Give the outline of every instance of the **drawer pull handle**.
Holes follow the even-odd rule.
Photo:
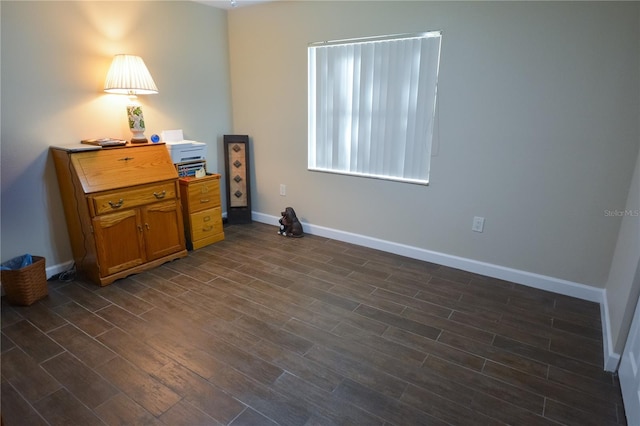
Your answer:
[[[120,161],[127,161],[135,159],[132,157],[124,157],[124,158],[117,160]]]
[[[164,190],[160,193],[154,192],[153,194],[157,199],[161,199],[165,198],[166,194],[166,190]]]
[[[210,216],[206,216],[204,217],[203,218],[203,222],[207,222],[211,220],[211,217]]]
[[[209,199],[200,199],[200,203],[208,203],[209,201]]]
[[[121,197],[118,202],[114,203],[115,202],[109,201],[108,203],[111,207],[111,208],[115,209],[120,208],[123,204],[124,201]]]
[[[206,226],[208,227],[203,227],[203,231],[207,232],[212,230],[213,228],[213,226]]]

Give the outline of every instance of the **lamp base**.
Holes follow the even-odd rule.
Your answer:
[[[130,141],[131,144],[137,144],[148,143],[148,141],[144,134],[145,129],[145,125],[142,110],[140,105],[133,103],[127,106],[128,122],[130,131],[132,132],[132,137]]]

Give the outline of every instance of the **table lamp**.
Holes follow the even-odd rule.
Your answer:
[[[141,57],[131,55],[119,54],[114,57],[110,68],[107,75],[104,87],[104,91],[108,93],[119,94],[125,94],[129,96],[130,101],[127,107],[128,124],[132,134],[131,143],[148,143],[144,134],[145,128],[145,124],[141,106],[136,99],[138,94],[157,94],[158,90],[150,74]]]

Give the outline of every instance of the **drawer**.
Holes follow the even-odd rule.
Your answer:
[[[89,203],[92,215],[93,216],[109,213],[116,211],[149,204],[157,201],[174,199],[177,197],[176,180],[168,182],[146,185],[123,190],[118,190],[100,193],[89,197]]]
[[[220,194],[219,181],[216,179],[210,179],[197,182],[191,182],[188,187],[188,195],[187,200],[182,201],[186,203],[188,199],[188,208],[190,212],[197,212],[217,207],[220,207]]]
[[[190,242],[187,243],[190,250],[196,250],[214,243],[224,240],[224,233],[220,232],[196,241]]]
[[[222,220],[220,207],[214,208],[191,214],[190,216],[191,222],[191,231],[190,240],[193,241],[204,239],[223,232]]]

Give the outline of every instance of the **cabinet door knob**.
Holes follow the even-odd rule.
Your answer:
[[[109,201],[108,203],[111,207],[111,208],[115,209],[120,208],[123,204],[124,200],[122,198],[118,200],[120,201],[113,203],[115,202]]]
[[[161,199],[165,198],[166,194],[166,190],[163,190],[161,193],[155,192],[153,194],[157,199]]]
[[[145,226],[148,231],[150,228],[149,224],[147,223],[145,223]]]
[[[139,231],[140,232],[144,231],[143,230],[141,225],[137,225],[137,227]]]

